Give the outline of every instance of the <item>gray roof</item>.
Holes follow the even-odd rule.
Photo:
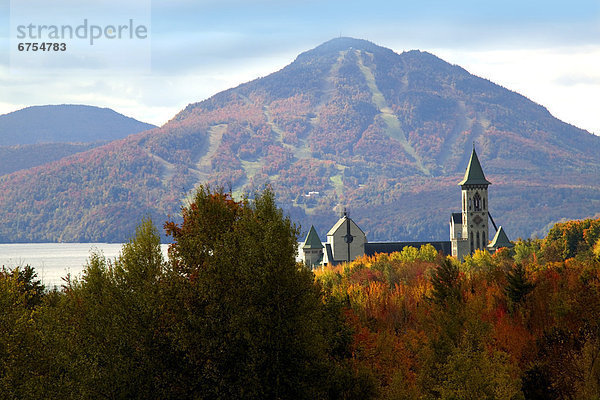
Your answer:
[[[311,227],[308,233],[303,246],[301,247],[304,249],[321,249],[324,247],[313,225]]]
[[[500,226],[493,239],[489,245],[488,246],[488,247],[497,249],[502,247],[511,248],[515,246],[511,243],[506,234],[502,226]]]
[[[456,224],[462,224],[462,213],[458,212],[460,213],[452,213],[451,217],[452,221]]]
[[[472,154],[466,171],[463,180],[457,184],[460,185],[490,185],[491,183],[486,179],[476,153],[475,148],[473,148]]]
[[[442,251],[445,255],[451,255],[451,241],[430,241],[428,242],[371,242],[365,243],[365,254],[371,256],[377,253],[385,253],[389,254],[395,252],[400,252],[406,247],[414,247],[418,249],[423,245],[430,244],[438,251]]]

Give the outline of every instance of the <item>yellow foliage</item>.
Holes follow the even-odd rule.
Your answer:
[[[600,237],[596,242],[593,248],[593,253],[598,260],[600,260]]]

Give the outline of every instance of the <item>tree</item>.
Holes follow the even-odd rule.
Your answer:
[[[121,254],[113,261],[107,260],[102,254],[92,253],[81,279],[68,281],[64,291],[53,305],[49,299],[42,310],[41,321],[45,329],[44,343],[51,351],[54,359],[48,380],[52,388],[44,398],[139,398],[148,399],[183,398],[181,372],[185,365],[185,359],[173,350],[174,346],[168,334],[168,320],[164,312],[165,304],[172,300],[164,296],[165,265],[160,249],[160,239],[157,231],[150,220],[145,220],[137,227],[135,236],[122,247]]]
[[[8,271],[3,268],[0,272],[0,394],[2,398],[14,399],[29,396],[35,389],[27,387],[29,382],[27,378],[28,370],[33,364],[31,357],[35,355],[32,337],[31,320],[33,312],[27,308],[27,296],[23,288],[23,283],[18,280],[18,270]]]
[[[523,398],[520,380],[515,378],[517,368],[510,363],[508,355],[501,352],[488,352],[478,343],[473,343],[468,340],[463,340],[459,347],[455,347],[442,368],[443,379],[439,389],[440,399],[464,399],[515,400]]]
[[[513,305],[517,305],[523,301],[526,295],[530,293],[536,285],[527,280],[525,269],[521,263],[517,263],[514,268],[506,273],[507,285],[505,290],[508,297]]]
[[[24,267],[13,270],[12,273],[17,276],[17,280],[21,285],[20,287],[26,297],[26,303],[28,308],[32,308],[40,303],[45,291],[45,287],[38,278],[34,268],[29,265],[25,265]]]
[[[596,258],[596,259],[600,260],[600,237],[596,242],[593,248],[593,253]]]
[[[320,287],[315,284],[312,272],[295,261],[298,230],[276,205],[273,193],[268,189],[256,195],[254,200],[235,201],[222,190],[212,191],[208,188],[200,187],[191,203],[182,209],[183,222],[179,225],[171,221],[166,224],[167,233],[175,238],[170,250],[172,272],[177,278],[172,281],[183,311],[171,310],[176,319],[172,332],[190,361],[192,380],[196,382],[192,394],[212,398],[318,398],[323,396],[327,349],[323,321],[325,315]]]
[[[461,298],[461,283],[458,265],[449,258],[445,258],[442,262],[433,272],[431,276],[431,282],[433,287],[432,296],[432,300],[436,303],[441,305],[459,302]]]

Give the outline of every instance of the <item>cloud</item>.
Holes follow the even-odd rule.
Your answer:
[[[173,5],[165,1],[153,2],[153,18],[152,22],[154,67],[159,71],[188,72],[231,62],[242,65],[247,58],[271,57],[277,54],[297,53],[340,35],[365,38],[384,45],[409,49],[420,48],[504,49],[533,48],[562,45],[576,46],[597,43],[600,36],[600,3],[589,0],[575,0],[571,2],[507,0],[501,3],[466,0],[455,2],[436,0],[390,2],[381,0],[373,0],[367,4],[363,1],[279,1],[267,0],[255,2],[230,0],[222,3],[214,1],[180,1]],[[180,62],[183,55],[186,63]]]
[[[600,75],[594,76],[586,74],[567,74],[561,76],[554,80],[554,82],[560,85],[569,86],[583,85],[588,86],[596,86],[600,85]]]
[[[473,74],[488,79],[509,89],[515,91],[544,106],[556,117],[566,122],[600,135],[600,117],[596,109],[599,78],[596,66],[600,65],[600,43],[596,46],[546,47],[534,49],[473,50],[469,49],[433,49],[433,53],[454,64],[458,64]]]

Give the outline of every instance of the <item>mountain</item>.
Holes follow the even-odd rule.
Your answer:
[[[85,143],[120,139],[130,134],[147,130],[157,127],[150,124],[144,123],[118,113],[110,109],[84,105],[46,105],[29,107],[0,116],[0,143],[5,146],[45,143],[59,143],[70,142]]]
[[[28,107],[8,114],[0,115],[0,159],[4,161],[0,167],[0,175],[45,164],[84,151],[97,147],[113,140],[123,138],[130,134],[140,132],[157,127],[150,124],[144,123],[118,113],[110,109],[84,105],[47,105]]]
[[[574,219],[595,215],[600,201],[600,138],[554,118],[543,106],[507,89],[473,75],[426,52],[412,51],[399,54],[364,40],[339,37],[299,55],[294,62],[275,73],[222,92],[206,100],[189,105],[165,125],[50,164],[0,177],[0,241],[121,241],[129,236],[143,215],[152,216],[157,224],[178,212],[182,199],[198,184],[224,185],[238,196],[270,184],[274,189],[281,206],[307,231],[313,223],[322,237],[337,219],[340,206],[345,206],[370,240],[447,240],[450,213],[461,209],[459,185],[474,144],[487,178],[493,183],[489,190],[489,207],[494,220],[505,228],[510,238],[545,233],[553,223],[563,218]]]

